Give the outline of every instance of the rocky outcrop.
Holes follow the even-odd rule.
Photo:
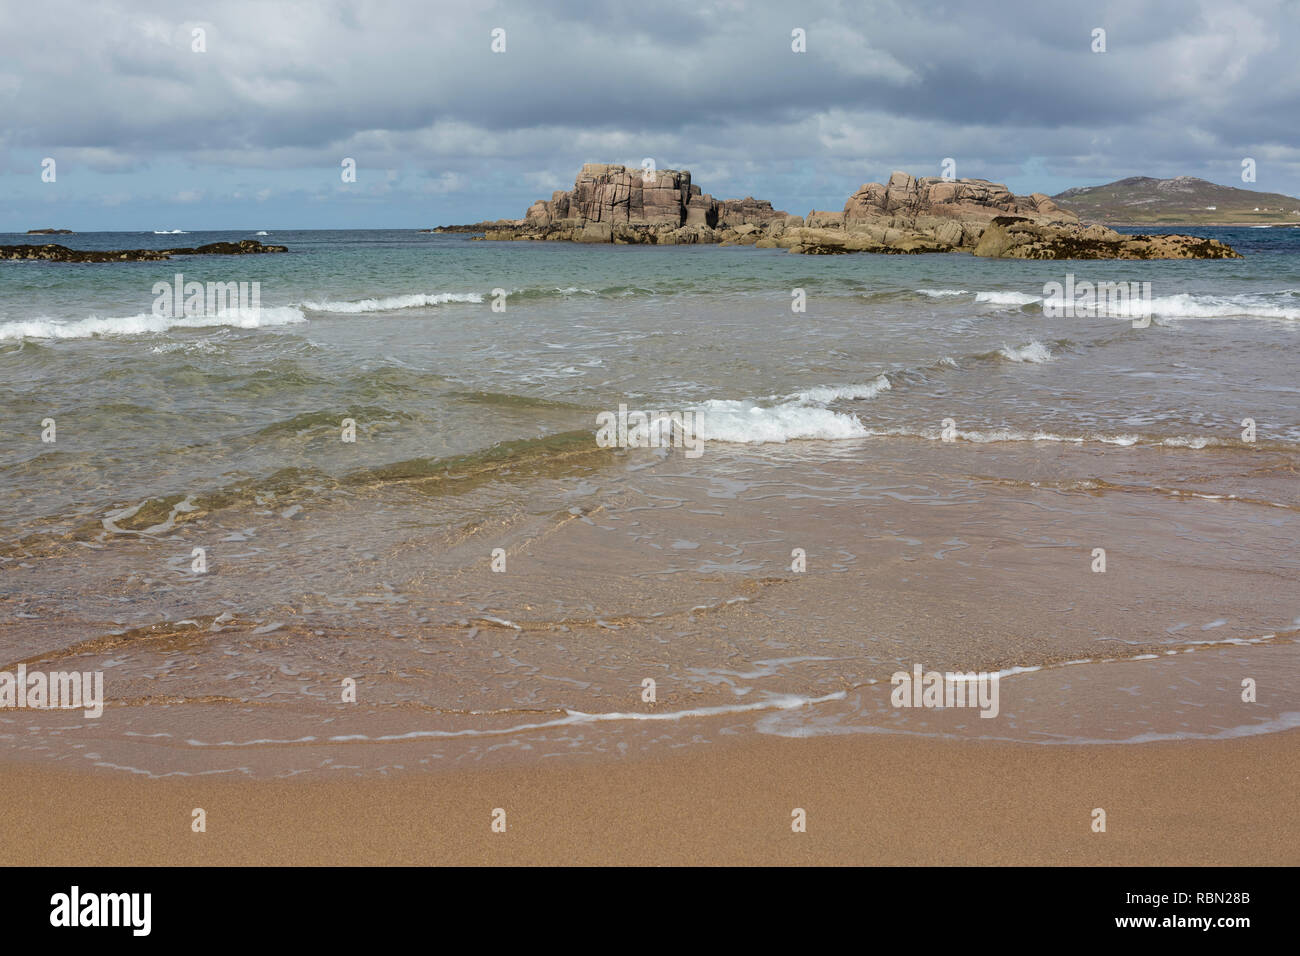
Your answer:
[[[946,179],[934,177],[915,178],[903,172],[894,172],[887,184],[873,183],[864,185],[845,203],[844,214],[846,223],[878,221],[885,218],[915,222],[930,218],[964,221],[988,221],[1001,213],[1077,222],[1077,216],[1063,210],[1046,195],[1039,193],[1023,196],[1014,195],[1003,185],[979,179]]]
[[[806,218],[806,227],[813,229],[839,229],[843,227],[844,219],[844,211],[827,211],[811,210]]]
[[[237,243],[219,242],[191,248],[115,250],[74,250],[57,244],[0,246],[0,260],[33,260],[87,263],[126,261],[163,261],[177,255],[237,255],[288,252],[286,246],[264,245],[257,241],[245,239]]]
[[[801,254],[964,252],[1006,258],[1233,258],[1238,254],[1220,242],[1187,236],[1128,236],[1085,229],[1077,217],[1045,194],[1015,195],[1003,185],[980,179],[917,178],[895,171],[886,183],[868,183],[857,190],[839,211],[811,211],[805,219],[773,209],[770,202],[755,199],[717,200],[692,183],[688,171],[662,170],[651,173],[619,165],[586,164],[571,191],[558,191],[529,207],[524,218],[436,230],[482,232],[484,239],[673,244],[708,243],[778,248]]]
[[[995,218],[983,232],[974,250],[976,256],[1027,259],[1211,259],[1242,258],[1232,248],[1217,240],[1185,235],[1123,235],[1100,225],[1084,228],[1064,229],[1041,225],[1023,217],[1006,216]]]
[[[989,223],[1000,215],[1015,214],[1037,223],[1068,228],[1078,224],[1077,218],[1061,209],[1046,195],[1015,196],[1003,185],[976,179],[915,178],[903,172],[894,172],[887,183],[869,183],[858,189],[838,212],[812,210],[803,229],[790,229],[778,244],[804,254],[826,254],[864,251],[899,254],[972,250]]]
[[[73,230],[52,228],[45,228],[41,229],[33,229],[27,231],[26,235],[70,235],[74,234]]]
[[[668,170],[645,171],[639,168],[607,164],[584,164],[571,190],[555,191],[549,200],[538,200],[529,207],[523,220],[477,224],[488,240],[550,240],[607,243],[637,243],[670,244],[722,241],[724,232],[744,226],[786,221],[786,213],[774,209],[769,201],[753,199],[716,200],[691,181],[690,171]],[[440,231],[471,231],[470,227],[443,227]]]
[[[1079,258],[1147,259],[1166,258],[1235,258],[1237,254],[1221,242],[1189,236],[1127,236],[1097,227],[1084,228],[1077,216],[1044,194],[1014,195],[1003,185],[976,179],[917,178],[896,171],[885,184],[867,183],[850,197],[841,213],[810,211],[804,228],[787,229],[775,244],[803,254],[967,252],[990,257],[1052,259]]]
[[[763,226],[779,218],[783,221],[787,218],[787,213],[773,209],[769,201],[748,197],[738,200],[718,200],[717,206],[716,224],[718,228],[734,228],[744,225]]]

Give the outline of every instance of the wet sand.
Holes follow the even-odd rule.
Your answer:
[[[70,772],[8,762],[0,773],[0,863],[63,865],[400,864],[688,865],[767,864],[924,865],[1295,865],[1300,862],[1300,828],[1293,808],[1300,767],[1300,730],[1243,739],[1109,746],[1051,746],[863,736],[810,739],[753,738],[628,760],[573,761],[561,758],[515,767],[337,780],[151,779],[99,772]],[[190,831],[194,807],[206,810],[206,833]],[[793,809],[807,811],[807,832],[791,832]],[[506,833],[491,832],[494,809],[506,810]],[[1093,809],[1106,810],[1106,833],[1092,832]]]
[[[753,738],[891,734],[1059,745],[1236,741],[1300,724],[1300,622],[1294,600],[1297,505],[1289,457],[1267,450],[1129,448],[1122,457],[1070,446],[950,447],[939,442],[884,438],[843,449],[720,450],[701,465],[676,456],[630,455],[575,475],[495,483],[426,498],[404,485],[294,512],[232,505],[156,539],[106,540],[9,564],[0,603],[4,670],[104,672],[104,716],[26,708],[0,712],[0,747],[10,760],[154,777],[361,778],[421,772],[508,770],[566,759],[638,760]],[[891,675],[914,669],[1002,674],[999,704],[984,719],[969,708],[899,708],[891,702]],[[172,568],[201,544],[210,548],[207,574]],[[1103,547],[1110,566],[1096,571],[1094,547]],[[509,557],[501,574],[490,564],[493,552]]]

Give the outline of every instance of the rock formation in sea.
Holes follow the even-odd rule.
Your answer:
[[[840,213],[810,214],[810,227],[842,233],[848,251],[892,251],[909,252],[944,251],[973,247],[988,224],[999,215],[1016,215],[1047,227],[1067,227],[1078,223],[1077,217],[1063,211],[1046,195],[1016,196],[1003,185],[976,179],[915,178],[903,172],[894,172],[887,183],[867,183],[850,196]],[[826,237],[811,237],[816,242],[826,243]]]
[[[1014,195],[1003,185],[977,179],[917,178],[895,171],[886,184],[868,183],[852,194],[841,213],[812,211],[804,229],[789,229],[772,243],[806,255],[863,251],[887,253],[968,252],[984,257],[1047,259],[1239,258],[1237,253],[1220,241],[1189,236],[1128,236],[1097,226],[1084,228],[1075,213],[1062,209],[1046,194]]]
[[[46,228],[28,230],[26,235],[70,235],[75,233],[72,230],[48,227]]]
[[[482,233],[484,239],[667,244],[692,243],[744,244],[805,254],[966,252],[990,257],[1052,259],[1081,258],[1238,258],[1237,253],[1219,241],[1187,236],[1125,236],[1101,227],[1084,228],[1075,214],[1063,209],[1045,194],[1015,195],[1003,185],[980,179],[915,178],[904,172],[894,172],[887,183],[868,183],[852,194],[841,211],[811,211],[806,218],[774,210],[770,202],[753,198],[717,200],[692,183],[690,171],[660,170],[649,172],[621,165],[585,164],[572,190],[556,191],[550,199],[533,202],[522,219],[443,227],[433,231]]]
[[[452,233],[459,232],[484,233],[485,238],[495,240],[550,240],[583,242],[668,244],[723,241],[726,231],[749,225],[765,225],[790,218],[767,201],[748,197],[741,199],[716,199],[692,183],[690,171],[662,170],[647,172],[639,168],[608,164],[585,164],[571,190],[554,191],[550,200],[539,200],[530,206],[523,219],[438,227],[434,232]]]
[[[1100,225],[1066,229],[1045,227],[1025,218],[1013,216],[996,217],[983,232],[973,251],[976,256],[1029,259],[1221,259],[1242,257],[1227,245],[1217,240],[1180,234],[1126,235]]]
[[[19,260],[23,259],[49,261],[88,263],[123,261],[158,261],[167,260],[176,255],[238,255],[288,252],[287,246],[264,245],[256,240],[244,239],[237,243],[219,242],[191,248],[115,250],[74,250],[57,244],[0,246],[0,260]]]
[[[578,175],[572,190],[554,192],[550,200],[540,200],[530,205],[523,220],[512,223],[484,224],[487,239],[535,239],[595,242],[670,244],[719,241],[719,232],[748,224],[760,225],[787,218],[785,213],[773,209],[770,202],[752,198],[717,200],[692,183],[690,171],[666,170],[646,171],[621,165],[585,164]]]

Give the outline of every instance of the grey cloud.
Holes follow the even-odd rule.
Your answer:
[[[862,170],[835,193],[842,196],[869,172],[956,156],[967,175],[1021,169],[1031,155],[1056,175],[1106,176],[1231,168],[1238,155],[1268,155],[1277,189],[1300,188],[1300,78],[1292,63],[1300,26],[1296,5],[1281,0],[1054,4],[1022,0],[986,4],[918,2],[776,4],[731,2],[502,3],[474,10],[458,3],[368,2],[285,5],[236,0],[193,6],[153,0],[92,4],[0,2],[6,32],[0,35],[0,148],[101,150],[116,170],[168,159],[248,168],[337,165],[339,149],[364,150],[370,163],[429,170],[433,179],[450,172],[472,183],[490,171],[509,178],[591,161],[671,156],[757,176],[754,193],[767,181],[809,182],[797,165]],[[191,53],[188,40],[194,24],[207,28],[208,53]],[[490,30],[507,29],[508,53],[489,52]],[[808,53],[790,53],[790,30],[808,31]],[[1107,30],[1108,53],[1089,50],[1094,27]]]

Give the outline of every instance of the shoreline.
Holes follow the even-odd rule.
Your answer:
[[[1300,862],[1300,830],[1292,803],[1300,774],[1300,730],[1249,738],[1110,746],[1058,746],[876,737],[744,740],[633,759],[562,759],[489,770],[431,771],[345,781],[306,780],[144,779],[101,771],[70,771],[8,761],[0,778],[0,827],[7,865],[782,865],[1295,865]],[[495,808],[506,809],[506,833],[493,833],[490,824]],[[190,831],[195,806],[206,810],[207,832]],[[793,833],[792,809],[807,811],[807,832]],[[1092,832],[1093,809],[1106,810],[1107,832]]]
[[[1289,221],[1264,223],[1254,222],[1220,223],[1181,222],[1159,223],[1143,222],[1133,223],[1100,221],[1092,224],[1101,225],[1111,228],[1251,228],[1259,227],[1272,228],[1283,228],[1300,227],[1300,221]]]

